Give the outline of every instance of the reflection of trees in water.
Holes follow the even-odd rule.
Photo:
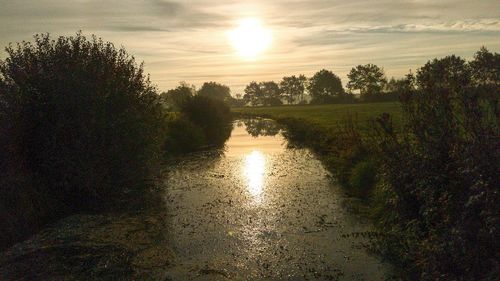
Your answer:
[[[242,121],[246,127],[246,131],[252,136],[254,137],[261,136],[274,136],[280,132],[281,128],[278,123],[273,120],[267,119],[257,118],[253,118],[255,119],[248,119],[242,120]]]

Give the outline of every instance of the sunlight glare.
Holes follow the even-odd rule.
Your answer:
[[[235,29],[229,32],[229,39],[233,47],[238,53],[242,57],[246,59],[254,59],[260,54],[268,48],[271,43],[272,39],[272,32],[264,27],[259,19],[253,18],[247,18],[239,21],[239,26]]]
[[[262,194],[265,169],[265,159],[263,154],[259,151],[254,150],[246,156],[245,160],[244,173],[248,183],[248,190],[252,196],[256,197]]]

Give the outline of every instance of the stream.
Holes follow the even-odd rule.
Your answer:
[[[162,280],[166,281],[189,280],[385,280],[385,276],[390,273],[390,267],[366,251],[367,235],[372,229],[370,223],[347,208],[350,202],[317,157],[307,149],[291,147],[275,121],[263,119],[249,119],[234,121],[232,133],[224,148],[198,152],[185,156],[175,163],[168,165],[160,178],[154,198],[150,201],[137,198],[142,204],[123,203],[125,209],[93,214],[89,213],[75,214],[47,227],[32,237],[0,253],[0,280]]]
[[[198,153],[185,158],[169,169],[165,182],[168,188],[165,196],[169,215],[168,223],[168,235],[171,247],[177,257],[177,262],[170,272],[172,280],[192,279],[217,280],[383,280],[388,268],[375,257],[368,254],[363,246],[366,241],[359,234],[371,230],[369,222],[349,213],[343,205],[346,198],[318,159],[307,149],[290,148],[276,123],[271,120],[253,119],[235,122],[233,131],[222,154]]]

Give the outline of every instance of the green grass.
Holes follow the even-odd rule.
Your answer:
[[[309,123],[328,129],[335,128],[339,122],[346,120],[347,116],[351,115],[361,128],[369,126],[369,121],[383,113],[390,113],[397,128],[401,122],[401,107],[399,102],[382,102],[380,103],[346,104],[314,105],[300,105],[286,106],[264,107],[246,107],[232,108],[232,112],[241,114],[266,117],[274,119],[291,118],[303,119]]]

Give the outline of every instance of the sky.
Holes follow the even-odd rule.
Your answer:
[[[49,32],[52,36],[73,35],[80,30],[87,36],[94,34],[118,46],[122,46],[140,62],[144,60],[146,72],[150,73],[152,82],[162,91],[176,87],[181,80],[199,87],[205,81],[215,81],[230,86],[233,94],[241,93],[250,81],[279,81],[284,76],[302,74],[309,76],[322,69],[328,69],[339,75],[345,87],[349,70],[359,64],[374,63],[384,68],[387,77],[403,77],[410,69],[414,71],[431,59],[454,54],[470,59],[481,46],[485,46],[491,51],[500,52],[500,2],[496,0],[402,0],[398,1],[378,0],[307,0],[259,0],[255,1],[217,0],[180,0],[176,1],[158,0],[49,0],[27,1],[23,0],[0,0],[0,60],[7,56],[3,48],[11,42],[32,41],[34,34]],[[260,20],[262,26],[272,34],[270,46],[262,53],[251,60],[241,57],[231,44],[228,34],[245,18],[254,18]]]

